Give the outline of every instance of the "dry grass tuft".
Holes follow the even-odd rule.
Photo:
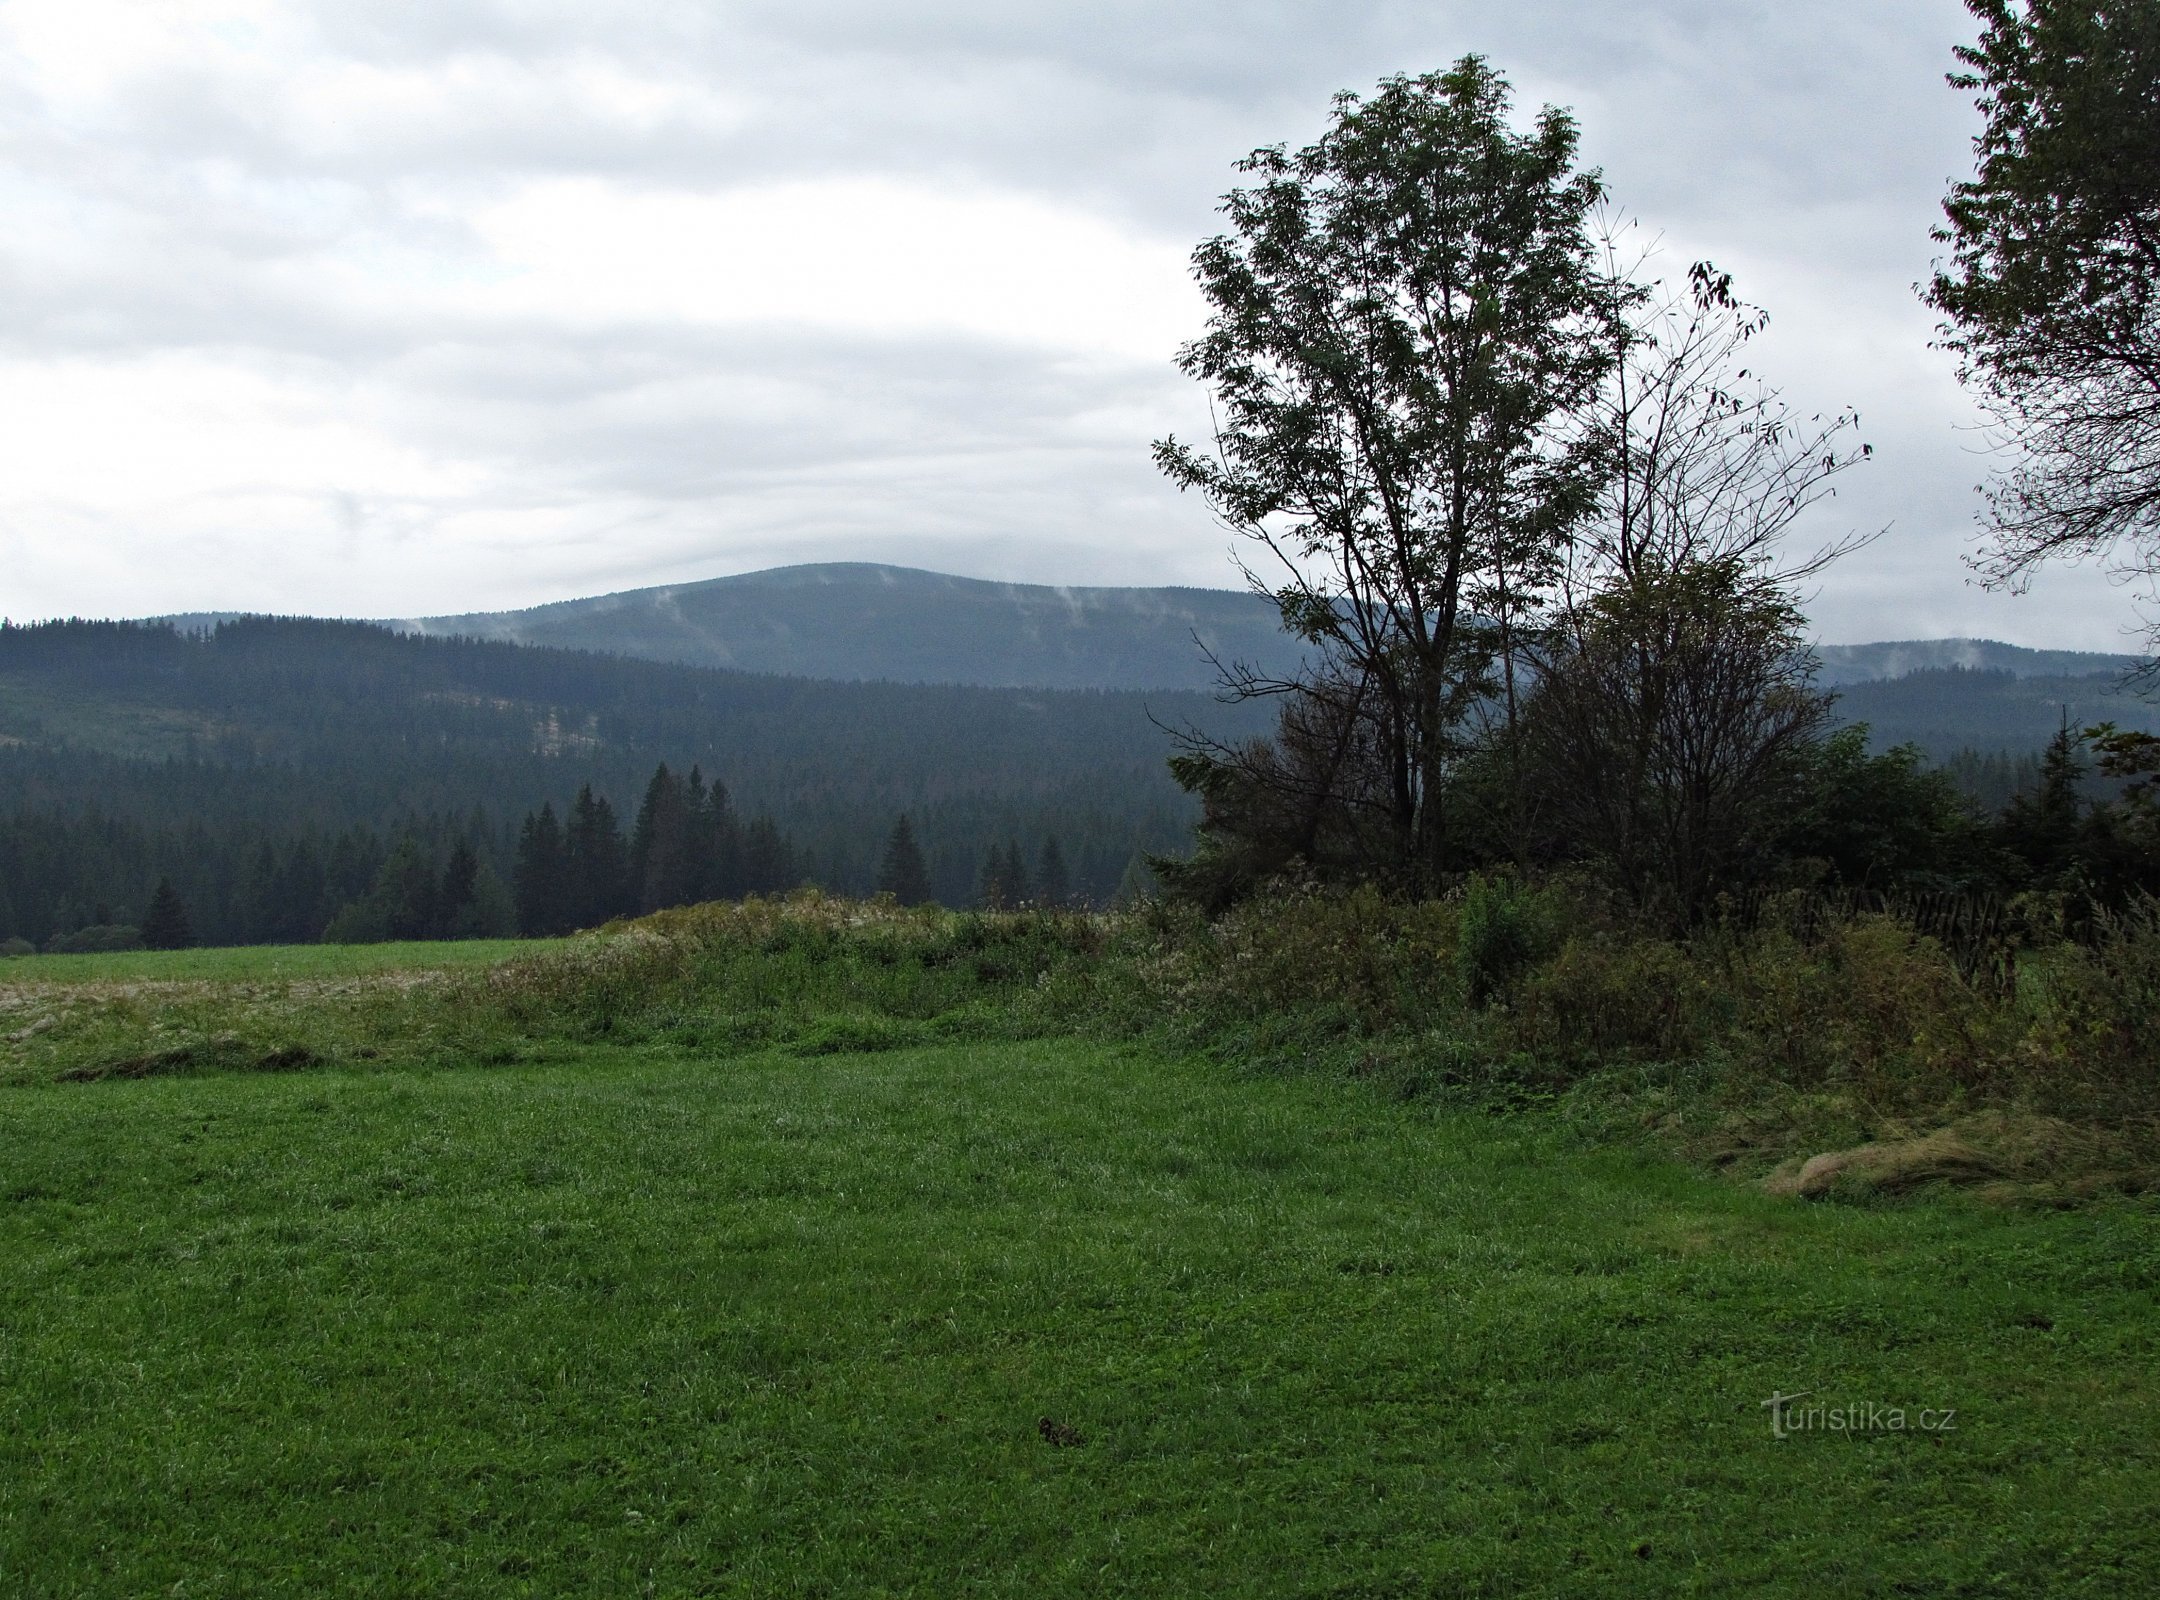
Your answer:
[[[2140,1193],[2160,1189],[2160,1174],[2148,1157],[2156,1142],[2151,1128],[2108,1130],[2023,1111],[1999,1110],[1975,1114],[1925,1132],[1887,1137],[1853,1148],[1788,1159],[1762,1181],[1771,1194],[1813,1199],[1842,1195],[1897,1194],[1933,1185],[1966,1188],[1984,1198],[2006,1203],[2071,1203],[2107,1194]]]

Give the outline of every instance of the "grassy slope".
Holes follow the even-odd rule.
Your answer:
[[[2160,1587],[2153,1305],[2160,1213],[2127,1201],[2066,1214],[1990,1211],[1952,1201],[1884,1209],[1781,1203],[1634,1153],[1581,1149],[1549,1124],[1435,1116],[1318,1080],[1264,1078],[1103,1046],[1054,1040],[861,1055],[699,1061],[615,1048],[548,1066],[179,1078],[0,1090],[0,1587],[11,1593],[417,1593],[2126,1594]],[[1769,1437],[1763,1398],[1810,1387],[1831,1400],[1958,1408],[1955,1431]],[[1057,1448],[1037,1432],[1045,1416],[1085,1439]]]

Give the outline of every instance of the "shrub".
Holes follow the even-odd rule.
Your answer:
[[[1451,1021],[1459,1011],[1451,975],[1458,908],[1449,902],[1408,903],[1390,900],[1368,885],[1344,891],[1306,889],[1274,899],[1251,899],[1212,923],[1191,910],[1165,909],[1152,927],[1152,943],[1131,953],[1148,1018],[1175,1021],[1189,1031],[1248,1027],[1264,1018],[1306,1027],[1317,1017],[1330,1017],[1329,1031],[1339,1034],[1372,1034]]]
[[[1483,1005],[1506,996],[1524,972],[1551,954],[1557,943],[1558,908],[1549,894],[1522,886],[1508,877],[1473,876],[1462,895],[1453,964],[1464,995],[1472,1005]]]
[[[138,929],[130,925],[91,925],[67,934],[53,936],[44,946],[46,953],[55,954],[98,953],[139,950],[143,945]]]
[[[2093,937],[2086,943],[2057,942],[2031,954],[2020,965],[2017,989],[2023,1013],[2018,1068],[2022,1075],[2074,1081],[2086,1097],[2107,1104],[2142,1101],[2160,1090],[2160,903],[2148,895],[2120,914],[2099,913]]]
[[[1705,1053],[1730,1020],[1702,964],[1686,947],[1666,939],[1594,931],[1567,939],[1553,957],[1524,976],[1515,996],[1509,1028],[1517,1047],[1575,1073],[1624,1061],[1678,1061]]]

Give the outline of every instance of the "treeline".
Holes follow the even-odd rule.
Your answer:
[[[388,937],[381,930],[553,927],[681,897],[806,883],[853,896],[877,892],[897,817],[906,816],[926,899],[949,905],[1112,902],[1148,886],[1147,857],[1184,854],[1197,808],[1165,774],[1163,724],[1194,727],[1231,746],[1269,725],[1269,706],[1223,707],[1206,696],[1031,692],[781,680],[497,644],[407,638],[362,625],[250,618],[196,637],[148,624],[73,623],[0,628],[0,740],[0,800],[0,935],[43,945],[90,927],[137,927],[158,880],[169,877],[203,943],[313,940],[355,905],[341,933]],[[580,910],[518,903],[521,819],[549,808],[567,843],[581,788],[611,805],[628,873],[643,798],[661,762],[673,773],[725,774],[735,844],[716,843],[703,885],[649,891],[643,867],[628,885],[565,891]],[[1963,755],[1949,769],[1992,810],[2040,781],[2033,757]],[[1475,758],[1460,764],[1462,864],[1479,862]],[[461,840],[475,860],[473,898],[443,881]],[[1325,818],[1305,853],[1326,872],[1339,838]],[[1980,678],[1968,673],[1922,684],[1931,703]]]
[[[631,834],[625,838],[611,802],[584,784],[560,821],[547,801],[508,837],[479,808],[460,818],[414,816],[387,835],[362,826],[331,834],[308,831],[274,844],[239,830],[152,830],[96,812],[27,814],[0,821],[0,936],[39,948],[116,948],[131,945],[161,892],[183,908],[191,941],[220,944],[349,943],[562,933],[664,906],[787,891],[805,880],[806,858],[769,815],[739,822],[723,784],[708,784],[695,766],[686,780],[662,764],[649,782]]]
[[[983,858],[971,904],[988,910],[1047,909],[1085,909],[1105,902],[1075,884],[1060,840],[1054,834],[1044,838],[1031,861],[1016,837],[990,847]],[[903,814],[894,825],[881,860],[875,891],[909,907],[933,900],[930,879],[909,818]],[[1152,874],[1140,860],[1134,860],[1109,903],[1125,904],[1153,889]]]
[[[2003,804],[2018,785],[2030,786],[2039,753],[2067,718],[2074,727],[2107,722],[2160,733],[2160,711],[2135,679],[2127,680],[2119,674],[2014,676],[2007,671],[1951,667],[1916,670],[1894,678],[1837,685],[1833,713],[1840,722],[1868,724],[1881,748],[1913,743],[1965,776],[1974,751],[2020,752],[2027,769],[2006,789],[1993,774],[1969,771],[1975,798],[1991,808]]]
[[[770,814],[741,818],[726,787],[693,765],[686,777],[663,764],[653,772],[627,833],[614,803],[587,783],[560,812],[547,800],[508,830],[491,822],[486,810],[407,817],[390,829],[305,830],[274,842],[252,827],[153,829],[97,811],[23,813],[0,821],[0,942],[15,949],[100,950],[151,943],[158,901],[185,927],[184,944],[344,943],[557,934],[671,906],[780,893],[819,881],[817,863]],[[1028,853],[1014,837],[987,847],[947,898],[955,906],[1085,905],[1109,900],[1075,879],[1054,833]],[[885,836],[877,887],[913,904],[940,900],[938,882],[904,815]],[[1141,870],[1135,862],[1112,892],[1133,893]]]
[[[582,787],[564,819],[558,819],[551,803],[526,816],[519,829],[515,873],[518,928],[527,935],[552,935],[662,908],[785,891],[803,880],[800,854],[769,816],[739,822],[723,784],[707,785],[699,767],[683,778],[662,764],[649,781],[631,833],[626,840],[610,802]]]
[[[1019,838],[1032,857],[1055,835],[1079,895],[1107,902],[1146,854],[1180,848],[1195,811],[1164,772],[1161,722],[1238,735],[1265,720],[1202,695],[1035,691],[785,679],[496,643],[415,638],[360,624],[253,617],[190,636],[156,624],[70,623],[0,628],[0,823],[118,828],[137,837],[125,869],[93,849],[67,883],[10,884],[18,921],[38,940],[100,900],[136,915],[159,871],[171,869],[207,939],[250,938],[262,924],[245,887],[257,845],[267,840],[281,853],[305,837],[320,855],[353,830],[372,835],[377,869],[415,818],[490,819],[475,854],[514,893],[518,819],[548,803],[565,826],[581,785],[609,800],[627,829],[655,766],[723,774],[744,829],[760,814],[777,819],[793,853],[793,879],[854,896],[873,893],[885,840],[898,814],[908,814],[936,901],[974,904],[989,848]],[[449,841],[433,823],[422,827],[437,872],[448,862]]]
[[[334,831],[304,827],[275,840],[248,826],[152,828],[90,808],[25,812],[0,819],[0,940],[15,938],[38,948],[124,946],[143,927],[159,883],[167,884],[185,911],[191,942],[221,945],[446,937],[515,932],[515,916],[501,879],[502,840],[483,812],[410,816],[388,831],[362,825]]]

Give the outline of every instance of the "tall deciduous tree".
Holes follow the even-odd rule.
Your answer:
[[[1738,298],[1729,275],[1697,261],[1681,287],[1652,276],[1652,257],[1623,258],[1629,229],[1607,225],[1600,243],[1614,303],[1626,309],[1615,330],[1615,360],[1588,414],[1604,467],[1595,506],[1569,547],[1563,607],[1548,642],[1523,754],[1502,783],[1518,852],[1535,827],[1550,849],[1603,862],[1640,904],[1690,920],[1707,909],[1714,889],[1745,884],[1824,718],[1793,589],[1863,539],[1847,534],[1791,555],[1785,538],[1806,511],[1833,492],[1835,479],[1873,453],[1855,437],[1856,413],[1798,416],[1742,362],[1768,314]]]
[[[1988,487],[1986,576],[2019,588],[2050,558],[2101,557],[2127,577],[2160,578],[2160,160],[2160,4],[2153,0],[1966,0],[1984,28],[1976,43],[1959,48],[1951,85],[1974,93],[1985,124],[1975,140],[1976,175],[1951,187],[1936,238],[1952,248],[1926,289],[1926,300],[1944,316],[1943,334],[2012,456]]]
[[[1179,485],[1200,491],[1227,524],[1256,545],[1268,572],[1246,571],[1318,658],[1311,674],[1286,684],[1232,671],[1235,692],[1303,695],[1319,686],[1345,706],[1383,775],[1391,872],[1414,887],[1434,884],[1447,854],[1446,783],[1473,706],[1508,689],[1516,642],[1555,585],[1563,543],[1592,500],[1595,464],[1576,423],[1610,364],[1612,305],[1597,269],[1586,219],[1601,190],[1597,174],[1577,170],[1577,128],[1567,112],[1547,107],[1527,133],[1511,127],[1509,85],[1474,55],[1444,73],[1385,80],[1371,97],[1338,96],[1332,126],[1310,147],[1259,149],[1239,165],[1256,180],[1223,201],[1230,230],[1197,249],[1194,272],[1212,308],[1207,331],[1180,354],[1181,368],[1213,389],[1219,431],[1205,450],[1169,438],[1156,445],[1157,464]],[[1179,777],[1204,792],[1226,767],[1263,786],[1268,774],[1235,751],[1196,745],[1181,759]]]

